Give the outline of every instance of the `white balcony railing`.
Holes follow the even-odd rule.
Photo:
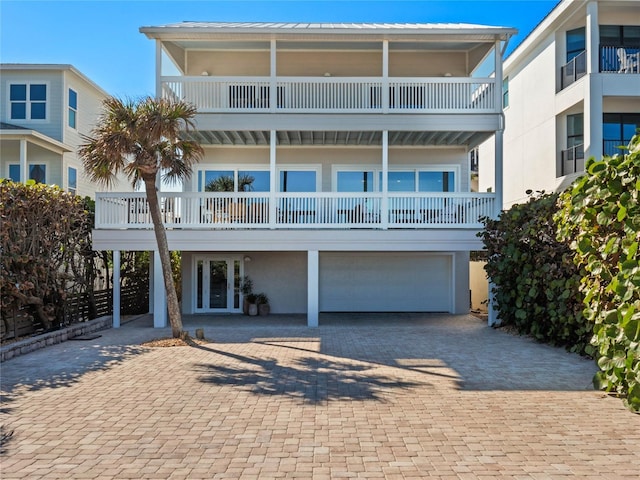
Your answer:
[[[175,229],[340,229],[363,228],[377,229],[396,228],[483,228],[479,220],[482,216],[492,216],[495,211],[495,195],[490,193],[402,193],[390,192],[387,197],[379,193],[278,193],[274,195],[267,193],[210,193],[160,192],[161,210],[165,227]],[[145,192],[129,193],[96,193],[96,229],[151,229],[152,223]]]
[[[379,77],[278,77],[274,79],[267,77],[162,77],[162,92],[165,97],[185,100],[195,105],[201,113],[220,112],[240,112],[329,113],[333,112],[370,113],[381,112],[400,113],[496,113],[494,92],[495,80],[490,78],[392,78],[385,80]]]

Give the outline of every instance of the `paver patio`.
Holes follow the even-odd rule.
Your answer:
[[[290,478],[319,479],[354,478],[418,479],[430,477],[446,479],[487,478],[551,479],[559,478],[636,479],[640,470],[640,417],[625,410],[621,401],[591,390],[594,363],[558,349],[491,329],[475,317],[404,314],[322,315],[319,329],[306,328],[303,317],[273,315],[267,318],[227,317],[186,317],[185,326],[192,333],[201,326],[212,343],[196,347],[146,348],[139,343],[170,333],[149,328],[152,319],[144,317],[90,341],[69,341],[2,363],[3,398],[0,422],[5,434],[13,432],[2,448],[0,477],[4,479],[163,478],[213,479],[222,478],[253,479]]]

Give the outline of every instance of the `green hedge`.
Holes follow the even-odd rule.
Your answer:
[[[630,154],[606,157],[601,161],[589,160],[587,164],[588,173],[574,184],[573,189],[562,196],[562,209],[555,218],[559,224],[559,238],[563,241],[571,241],[571,246],[575,251],[575,263],[587,271],[582,281],[581,290],[584,296],[586,318],[592,323],[594,330],[593,344],[597,349],[597,363],[601,370],[594,378],[594,387],[617,393],[622,397],[627,407],[634,411],[640,411],[640,260],[639,255],[640,225],[640,138],[636,135],[629,146]]]
[[[574,352],[591,356],[595,351],[589,342],[592,335],[591,326],[582,315],[583,297],[579,290],[581,276],[579,268],[573,263],[573,253],[567,242],[561,242],[556,239],[557,232],[553,217],[557,210],[557,194],[542,194],[532,196],[527,203],[514,205],[511,209],[502,212],[498,220],[484,218],[485,230],[480,234],[487,250],[488,260],[485,268],[494,285],[492,292],[501,325],[513,325],[521,334],[530,335],[540,341],[563,347]]]

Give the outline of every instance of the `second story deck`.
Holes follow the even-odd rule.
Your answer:
[[[195,105],[200,113],[420,113],[424,114],[441,113],[495,113],[500,111],[502,105],[497,105],[495,91],[495,80],[491,78],[435,78],[325,77],[243,77],[175,76],[161,78],[162,95],[167,98],[186,100]]]
[[[264,193],[244,192],[224,193],[202,192],[159,192],[162,218],[166,228],[184,230],[284,230],[413,229],[469,229],[478,230],[482,228],[481,218],[495,214],[495,195],[491,193],[466,193],[458,192],[436,193],[342,193],[328,192],[306,193]],[[114,229],[146,230],[153,227],[146,194],[142,193],[98,193],[96,199],[96,230]]]

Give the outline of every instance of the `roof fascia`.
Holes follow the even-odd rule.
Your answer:
[[[573,14],[585,7],[590,0],[561,0],[547,15],[510,54],[505,60],[504,67],[505,72],[510,69],[512,65],[517,63],[535,49],[541,39],[553,32]]]
[[[25,71],[36,71],[40,70],[45,71],[62,71],[60,72],[68,71],[72,72],[93,88],[106,97],[110,96],[110,94],[81,72],[71,64],[29,64],[7,63],[0,63],[0,70]]]
[[[37,145],[50,151],[61,154],[66,153],[73,152],[73,148],[63,143],[49,137],[39,132],[32,130],[12,130],[7,129],[3,130],[0,130],[0,140],[25,140],[32,144]]]

